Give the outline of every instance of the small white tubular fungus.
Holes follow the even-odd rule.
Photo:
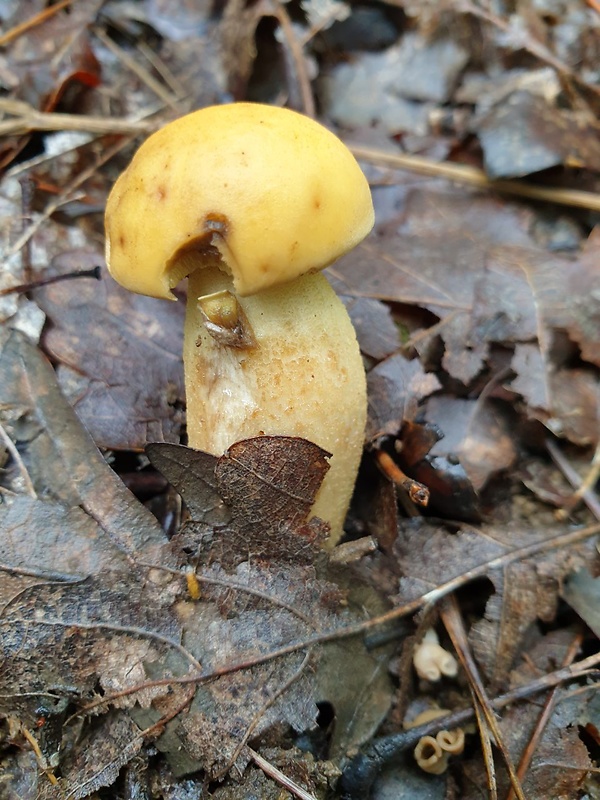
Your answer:
[[[446,771],[448,764],[449,754],[442,749],[436,738],[429,736],[423,736],[416,745],[414,752],[415,759],[419,767],[424,771],[430,774],[440,775]]]
[[[432,682],[439,681],[442,676],[453,677],[457,675],[458,669],[458,663],[452,654],[447,651],[439,644],[439,640],[435,630],[429,629],[421,641],[415,648],[413,656],[413,665],[419,678]]]

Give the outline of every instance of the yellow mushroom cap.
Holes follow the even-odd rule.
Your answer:
[[[113,278],[130,290],[157,297],[172,298],[171,289],[188,271],[183,254],[216,248],[233,279],[235,290],[243,297],[325,267],[360,242],[373,226],[374,217],[369,185],[350,151],[335,135],[314,120],[286,109],[249,102],[203,108],[170,123],[148,138],[114,186],[106,206],[107,263]]]

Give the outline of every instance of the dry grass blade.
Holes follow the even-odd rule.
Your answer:
[[[488,784],[489,800],[498,800],[498,794],[493,755],[489,730],[484,712],[473,689],[471,689],[472,700],[481,743]]]
[[[571,485],[576,490],[575,494],[581,497],[581,498],[588,508],[597,519],[600,519],[600,501],[591,486],[587,486],[587,480],[583,491],[579,491],[582,487],[581,478],[566,458],[558,446],[553,441],[547,440],[546,446],[554,462]],[[594,459],[597,457],[595,453]]]
[[[277,782],[300,800],[316,800],[314,795],[306,791],[269,762],[253,750],[249,749],[250,754],[253,760],[260,769],[267,775]]]
[[[483,189],[520,197],[572,207],[600,211],[600,194],[557,187],[543,187],[515,180],[490,180],[483,170],[462,164],[442,163],[418,156],[392,153],[382,150],[355,145],[349,145],[356,158],[397,169],[406,170],[423,175],[442,178]]]
[[[41,11],[22,23],[13,27],[0,37],[0,47],[5,46],[33,28],[41,24],[63,9],[72,4],[76,0],[60,0],[60,2]]]
[[[523,752],[517,768],[517,774],[521,782],[526,774],[532,758],[545,730],[554,709],[558,687],[554,687],[546,699],[534,730],[526,748]],[[563,662],[563,667],[567,667],[572,663],[580,648],[584,637],[579,633],[574,639],[569,649]],[[515,800],[515,793],[511,786],[507,795],[506,800]]]
[[[466,633],[458,605],[454,597],[448,597],[441,605],[440,614],[462,665],[469,678],[471,690],[476,700],[476,711],[479,724],[482,731],[482,741],[486,755],[486,765],[491,788],[495,786],[495,779],[493,771],[493,761],[488,762],[488,758],[485,741],[485,737],[489,737],[487,730],[483,732],[483,727],[487,727],[494,737],[496,745],[502,754],[516,798],[520,800],[525,800],[521,784],[497,722],[492,704],[486,693],[476,665],[471,653]],[[480,713],[486,722],[480,720]],[[498,794],[494,790],[493,799]]]
[[[151,132],[155,127],[152,123],[142,120],[129,120],[107,117],[97,117],[54,112],[41,112],[24,102],[10,99],[0,99],[0,114],[8,115],[13,118],[0,121],[0,136],[22,135],[35,131],[76,131],[89,133],[97,135],[120,134],[138,134]]]
[[[164,85],[157,80],[142,66],[123,49],[111,39],[100,28],[94,28],[94,34],[102,43],[109,50],[132,72],[161,100],[168,106],[172,108],[176,113],[182,113],[178,106],[178,98],[173,96]]]

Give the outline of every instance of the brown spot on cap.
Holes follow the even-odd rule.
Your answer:
[[[223,237],[227,236],[229,229],[229,220],[227,216],[218,212],[210,212],[204,217],[203,226],[205,231],[216,233]]]

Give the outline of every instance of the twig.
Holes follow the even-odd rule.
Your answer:
[[[339,544],[331,551],[330,558],[330,562],[336,564],[348,564],[355,563],[365,556],[377,551],[378,547],[376,540],[371,536],[366,536],[359,539],[346,542]]]
[[[50,277],[13,286],[0,290],[0,297],[18,293],[24,293],[56,283],[81,278],[92,278],[97,280],[101,280],[101,268],[97,266],[91,269],[81,270],[74,271],[66,274]]]
[[[348,145],[356,158],[397,169],[405,170],[428,176],[443,178],[459,183],[497,192],[562,205],[600,211],[600,194],[557,187],[543,187],[515,180],[490,180],[484,171],[467,165],[436,161],[415,155],[390,153],[386,151],[357,145]]]
[[[55,4],[41,11],[29,19],[15,26],[9,30],[0,37],[0,47],[4,46],[30,30],[53,16],[59,11],[72,4],[76,0],[61,0]]]
[[[295,34],[289,15],[283,3],[278,0],[271,0],[271,5],[274,15],[277,19],[286,42],[289,48],[294,65],[299,86],[302,103],[302,109],[305,115],[315,118],[316,112],[315,103],[311,87],[310,79],[307,72],[305,59],[302,46]]]
[[[573,488],[581,487],[581,478],[575,470],[570,464],[558,446],[552,440],[546,440],[546,446],[552,459],[561,471]],[[581,494],[581,498],[595,517],[600,520],[600,501],[597,495],[590,487],[585,489]]]
[[[525,800],[523,790],[511,757],[502,735],[490,700],[487,695],[476,664],[473,658],[469,645],[466,632],[456,598],[452,596],[445,599],[440,608],[440,614],[463,668],[469,677],[470,685],[476,703],[481,710],[485,721],[481,720],[478,712],[478,721],[481,729],[487,727],[494,737],[496,745],[501,753],[509,774],[511,785],[518,800]],[[486,758],[490,788],[496,787],[495,777],[493,770],[493,760]],[[485,750],[489,749],[489,734],[483,729],[482,742]]]
[[[249,754],[258,767],[266,774],[301,800],[316,800],[315,796],[305,790],[256,752],[248,747]]]
[[[526,747],[523,752],[517,768],[517,774],[521,782],[526,774],[534,753],[540,741],[549,721],[555,706],[558,688],[554,687],[546,699],[541,713],[539,717],[534,731]],[[581,646],[583,639],[583,635],[579,634],[573,639],[563,662],[563,667],[569,666],[575,658]],[[506,800],[515,800],[515,795],[512,786],[510,787]]]
[[[566,519],[583,499],[588,495],[591,494],[595,497],[593,490],[600,476],[600,441],[596,447],[589,469],[572,495],[564,503],[562,508],[557,513],[557,518],[562,521]]]
[[[17,448],[1,424],[0,425],[0,439],[11,456],[18,468],[23,480],[28,495],[35,499],[38,497],[31,479]]]
[[[375,458],[378,466],[385,476],[396,485],[402,487],[407,493],[411,501],[416,504],[425,507],[428,505],[430,496],[429,489],[423,484],[411,478],[404,473],[387,452],[377,449],[375,452]]]
[[[139,52],[149,61],[152,66],[161,76],[164,82],[168,85],[175,96],[178,100],[182,99],[188,92],[184,85],[180,81],[178,77],[173,73],[162,59],[158,55],[155,51],[144,42],[139,42],[138,47]]]
[[[149,122],[142,120],[127,120],[110,117],[99,117],[52,112],[39,111],[27,103],[10,99],[0,99],[0,113],[7,114],[15,118],[0,121],[0,136],[17,135],[26,134],[36,130],[45,131],[80,131],[99,135],[114,134],[132,134],[149,133],[157,127]]]

